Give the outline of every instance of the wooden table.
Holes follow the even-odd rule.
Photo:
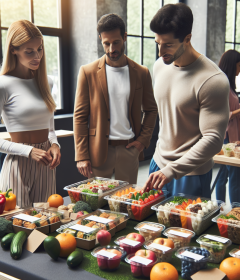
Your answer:
[[[222,165],[219,170],[214,182],[211,188],[211,193],[212,193],[216,185],[218,179],[224,167],[224,165],[228,165],[238,167],[240,167],[240,159],[233,157],[229,157],[222,155],[216,155],[213,157],[214,163],[220,164]]]
[[[74,135],[74,132],[73,131],[63,130],[56,130],[55,132],[58,138],[72,136]],[[0,138],[6,140],[11,140],[10,134],[7,132],[0,132]]]

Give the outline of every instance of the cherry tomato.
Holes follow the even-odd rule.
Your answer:
[[[149,203],[150,202],[149,198],[145,198],[144,201],[144,203]]]
[[[157,198],[161,195],[158,193],[153,195],[156,197],[154,198]]]
[[[155,199],[154,195],[151,195],[147,198],[151,201]]]

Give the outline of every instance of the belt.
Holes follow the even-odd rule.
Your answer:
[[[112,146],[117,146],[124,145],[124,146],[128,145],[128,144],[133,142],[134,140],[134,138],[127,140],[110,140],[109,139],[108,144]]]

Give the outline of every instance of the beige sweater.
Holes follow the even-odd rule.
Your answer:
[[[193,63],[185,67],[177,67],[173,65],[165,65],[161,58],[156,61],[153,72],[155,99],[158,107],[159,119],[159,136],[158,140],[153,158],[163,173],[169,180],[178,179],[186,175],[199,175],[207,173],[212,167],[214,163],[212,157],[219,152],[223,143],[225,131],[228,123],[229,115],[229,104],[228,100],[229,90],[229,83],[227,78],[223,72],[210,60],[202,55]]]

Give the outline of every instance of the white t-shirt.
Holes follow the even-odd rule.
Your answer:
[[[129,119],[129,108],[130,86],[129,68],[128,65],[121,67],[111,67],[106,64],[106,73],[108,89],[109,98],[110,120],[110,127],[109,140],[128,140],[134,137],[135,135],[131,127]]]

